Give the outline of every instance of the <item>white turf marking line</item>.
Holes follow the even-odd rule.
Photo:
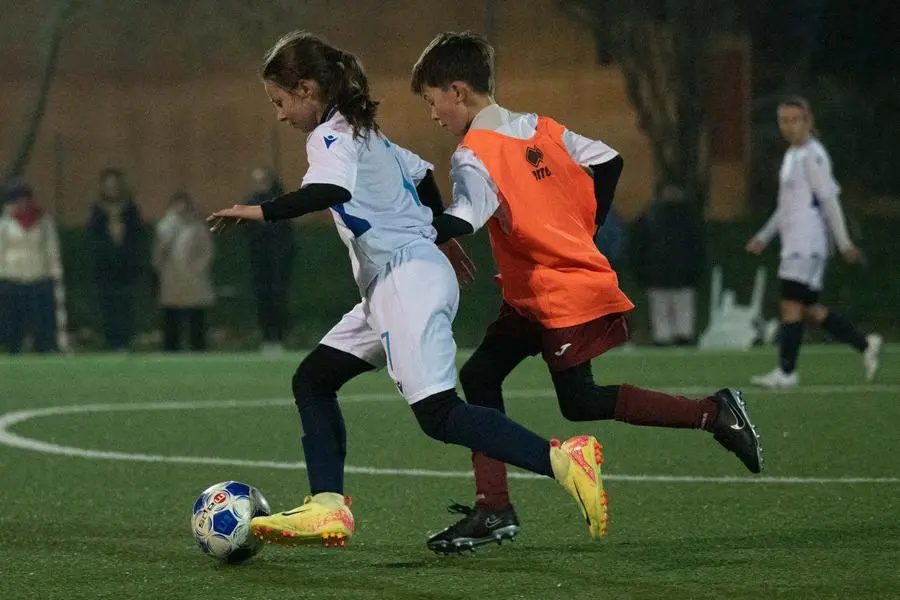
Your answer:
[[[37,362],[51,363],[57,361],[70,362],[74,361],[108,363],[127,363],[131,362],[150,363],[186,362],[185,356],[175,356],[171,353],[153,352],[119,353],[87,352],[79,354],[53,355],[21,355],[11,358],[0,356],[0,365],[9,364],[27,364]],[[659,348],[644,346],[628,346],[612,349],[607,355],[633,358],[692,357],[699,356],[706,357],[777,356],[777,347],[755,347],[747,350],[735,349],[699,349],[695,347],[683,348]],[[268,355],[257,352],[210,352],[193,354],[186,360],[216,363],[241,362],[250,362],[295,363],[311,351],[311,347],[300,349],[290,349],[279,355]],[[844,345],[836,344],[803,344],[803,355],[820,355],[845,354],[849,357],[858,356]],[[890,354],[900,351],[900,343],[884,343],[883,353]],[[472,354],[475,348],[458,348],[458,358],[465,358]]]
[[[219,457],[172,456],[93,450],[59,445],[18,435],[9,430],[13,426],[35,418],[71,414],[166,410],[189,410],[211,408],[242,408],[287,405],[291,402],[286,399],[264,399],[256,400],[165,402],[130,404],[100,404],[50,407],[9,412],[0,416],[0,445],[55,455],[84,458],[153,463],[163,463],[296,470],[305,470],[305,463],[249,460]],[[842,477],[832,478],[810,477],[723,477],[648,475],[605,475],[606,479],[612,481],[666,483],[782,484],[900,484],[899,477]],[[402,476],[444,478],[472,478],[471,471],[445,471],[421,469],[403,469],[345,466],[346,473],[382,476]],[[400,402],[399,397],[393,394],[360,394],[344,398],[349,402],[383,401],[393,399]],[[510,477],[518,479],[544,479],[539,475],[511,471]]]

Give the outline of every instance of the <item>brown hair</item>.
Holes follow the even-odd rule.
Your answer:
[[[445,32],[436,36],[425,49],[413,67],[411,78],[411,88],[414,94],[420,94],[425,86],[445,89],[456,80],[468,83],[474,91],[484,94],[494,94],[494,49],[482,36],[469,32]]]
[[[311,33],[295,30],[283,36],[265,55],[260,72],[263,79],[270,81],[287,91],[293,91],[303,79],[315,80],[322,92],[324,101],[335,106],[353,127],[354,137],[365,136],[371,131],[378,131],[379,127],[375,119],[378,103],[370,97],[369,85],[361,63],[353,54],[340,50]]]

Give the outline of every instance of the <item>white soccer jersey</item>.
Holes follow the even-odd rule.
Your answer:
[[[433,166],[408,150],[393,144],[383,135],[372,133],[367,137],[353,138],[352,127],[342,115],[336,111],[309,134],[306,145],[309,167],[303,179],[302,186],[316,183],[337,185],[351,192],[351,200],[331,209],[340,237],[349,250],[353,273],[362,295],[380,269],[387,264],[395,251],[414,241],[425,239],[433,241],[437,235],[431,224],[433,216],[429,208],[421,204],[415,186]]]
[[[781,257],[808,256],[824,257],[828,255],[830,234],[841,249],[848,248],[851,244],[838,198],[840,189],[832,174],[830,159],[824,147],[816,138],[810,137],[803,145],[790,147],[785,153],[779,175],[779,190],[776,210],[761,230],[756,234],[756,238],[767,244],[778,233],[781,239]]]
[[[453,183],[452,203],[446,212],[471,224],[474,230],[480,229],[489,219],[499,206],[498,189],[483,163],[472,150],[462,147],[456,149],[451,158],[451,179]],[[519,139],[527,139],[534,136],[539,118],[537,114],[512,112],[496,104],[492,104],[478,113],[470,125],[470,130],[490,130]],[[604,163],[618,156],[617,152],[602,142],[590,139],[565,129],[562,138],[568,153],[576,163],[585,167]]]

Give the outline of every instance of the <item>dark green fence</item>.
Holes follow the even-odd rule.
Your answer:
[[[290,347],[311,347],[358,299],[346,252],[329,223],[313,223],[297,228],[298,251],[292,289]],[[900,262],[894,249],[895,220],[874,220],[863,223],[860,245],[868,255],[865,267],[848,267],[835,258],[828,269],[825,302],[851,315],[865,329],[877,328],[893,339],[900,337],[900,325],[895,324],[895,302],[900,300]],[[237,231],[216,239],[215,280],[220,296],[210,315],[212,346],[221,349],[250,349],[258,347],[255,306],[251,292],[246,240]],[[737,290],[740,303],[748,302],[756,267],[761,264],[769,269],[765,311],[767,318],[777,315],[777,243],[760,260],[744,253],[743,246],[757,224],[742,223],[725,225],[711,224],[708,229],[708,263],[723,265],[726,287]],[[80,230],[62,231],[70,327],[76,349],[100,348],[99,316],[91,273]],[[493,265],[485,233],[463,241],[479,268],[477,282],[463,293],[455,330],[460,347],[477,344],[486,325],[491,321],[499,305],[499,293],[492,279]],[[159,312],[153,297],[151,274],[148,268],[142,283],[138,304],[138,349],[158,348]],[[637,343],[646,340],[647,319],[645,298],[626,265],[620,274],[623,287],[637,305],[631,321]],[[699,291],[698,324],[701,330],[707,319],[708,277]]]

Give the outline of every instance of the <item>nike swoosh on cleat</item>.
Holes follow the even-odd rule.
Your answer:
[[[735,423],[729,426],[732,430],[742,430],[746,424],[741,415],[740,412],[732,408],[731,410],[735,418]]]
[[[490,529],[498,525],[502,522],[501,518],[494,517],[490,517],[485,520],[485,526]]]
[[[304,508],[300,508],[295,510],[282,512],[280,516],[292,516],[301,512],[303,512],[307,509]]]

